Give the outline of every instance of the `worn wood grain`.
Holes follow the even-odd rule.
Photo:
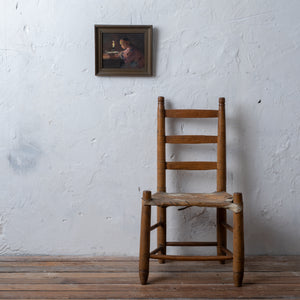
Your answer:
[[[162,193],[157,193],[153,194],[152,199],[148,201],[145,201],[145,205],[156,206],[190,206],[213,207],[227,207],[232,201],[232,195],[225,192],[219,193]]]
[[[165,165],[166,158],[165,135],[165,116],[164,97],[158,97],[157,121],[157,192],[166,192],[166,176]],[[157,223],[162,224],[157,229],[157,248],[162,249],[158,252],[161,254],[166,254],[166,238],[167,230],[166,232],[167,215],[166,208],[157,206]],[[163,259],[158,261],[161,263],[164,263]]]
[[[232,258],[232,256],[207,256],[209,255],[203,256],[194,256],[188,255],[190,256],[178,255],[150,255],[150,258],[157,259],[173,260],[180,261],[210,261],[227,260],[231,260]]]
[[[236,289],[232,284],[232,262],[221,265],[216,262],[168,262],[162,265],[153,260],[148,285],[143,286],[139,285],[138,266],[138,258],[118,258],[76,257],[72,259],[68,257],[16,257],[14,261],[12,257],[0,257],[0,299],[239,299],[300,299],[300,256],[285,257],[279,256],[246,257],[244,286]],[[2,272],[10,266],[10,272]],[[24,273],[24,269],[32,270]]]
[[[225,98],[219,98],[219,102],[218,125],[218,133],[217,156],[217,192],[226,192],[226,129],[225,106]],[[227,223],[227,214],[226,210],[222,208],[218,208],[216,217],[217,221],[217,239],[218,243],[217,250],[218,255],[225,255],[222,249],[227,248],[227,230],[220,224]],[[222,260],[221,263],[225,263]]]
[[[165,110],[165,117],[170,118],[217,118],[218,116],[219,111],[217,110],[209,110],[191,109],[172,109],[168,110]]]
[[[113,284],[117,283],[122,284],[138,284],[139,281],[137,272],[62,272],[58,273],[54,272],[28,273],[24,273],[0,273],[0,280],[1,284],[84,284]],[[198,272],[194,271],[195,272],[167,272],[151,272],[151,278],[149,279],[149,283],[162,284],[179,284],[232,284],[232,274],[231,270],[226,272],[204,272],[200,270]],[[300,272],[291,272],[285,271],[281,272],[246,272],[244,282],[247,284],[276,284],[281,283],[300,284]]]
[[[195,298],[199,299],[203,298],[208,299],[226,299],[239,298],[241,299],[258,298],[272,299],[277,298],[292,298],[296,299],[300,294],[300,289],[299,285],[293,284],[284,284],[270,285],[266,284],[262,285],[258,284],[254,287],[251,285],[246,285],[242,288],[238,289],[229,284],[221,285],[196,285],[188,284],[184,285],[166,284],[157,285],[155,289],[150,285],[143,286],[139,285],[125,285],[116,284],[112,285],[67,285],[59,288],[59,285],[48,285],[32,286],[33,290],[24,285],[15,287],[15,290],[11,290],[11,287],[5,285],[4,290],[0,290],[0,299],[37,299],[41,298],[48,299],[60,299],[64,298],[83,299],[92,299],[90,298],[105,299],[109,298],[118,299],[157,299]]]
[[[218,139],[218,137],[216,136],[196,135],[177,135],[173,136],[165,136],[165,141],[166,143],[175,144],[202,144],[213,143],[217,143]]]
[[[78,272],[82,273],[97,272],[127,272],[125,273],[137,272],[138,268],[138,258],[123,258],[114,260],[113,258],[98,259],[88,258],[85,260],[81,257],[79,261],[70,259],[66,258],[68,257],[58,259],[56,258],[43,260],[38,258],[31,260],[27,257],[17,257],[18,261],[13,261],[11,256],[8,260],[4,261],[4,257],[1,257],[2,261],[0,261],[0,273],[28,273],[55,272],[59,273],[64,272]],[[245,270],[248,272],[300,272],[300,256],[256,256],[254,257],[248,257],[245,264]],[[151,265],[151,272],[200,272],[198,270],[210,272],[232,272],[232,263],[230,262],[220,266],[217,262],[174,262],[170,261],[163,265],[159,265],[154,260]]]
[[[191,162],[186,161],[182,162],[166,162],[165,167],[166,169],[171,170],[216,170],[217,168],[217,162],[204,161],[198,162],[193,161]]]

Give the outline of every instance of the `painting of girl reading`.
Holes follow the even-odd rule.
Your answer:
[[[148,75],[146,76],[152,75],[152,26],[112,26],[104,25],[100,28],[101,25],[95,25],[96,51],[96,75]]]
[[[120,34],[104,34],[103,37],[104,52],[103,53],[103,67],[120,68],[135,68],[139,69],[144,68],[145,64],[144,57],[144,35],[139,33],[123,36]]]

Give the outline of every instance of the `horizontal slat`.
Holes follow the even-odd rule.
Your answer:
[[[166,246],[217,246],[217,242],[168,242],[167,241]]]
[[[174,136],[166,136],[165,142],[167,143],[176,144],[198,144],[213,143],[217,143],[219,137],[215,136],[195,135],[176,135]]]
[[[170,255],[160,255],[154,254],[156,255],[150,255],[150,258],[155,259],[173,260],[184,261],[212,261],[227,260],[231,260],[232,258],[232,256],[188,256]]]
[[[172,118],[217,118],[218,116],[218,110],[206,110],[186,109],[172,109],[170,110],[165,110],[165,117]]]
[[[217,169],[217,162],[166,162],[166,169],[173,170],[212,170]]]

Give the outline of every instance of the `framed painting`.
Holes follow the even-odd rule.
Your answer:
[[[118,25],[95,25],[95,76],[152,76],[152,25],[143,25],[145,26],[135,25],[122,26]]]

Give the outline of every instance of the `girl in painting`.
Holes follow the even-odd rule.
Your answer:
[[[129,68],[144,68],[145,63],[144,60],[144,55],[132,44],[128,38],[125,37],[120,39],[120,45],[124,51],[119,52],[119,57],[121,58],[124,63],[123,63],[122,67]]]

